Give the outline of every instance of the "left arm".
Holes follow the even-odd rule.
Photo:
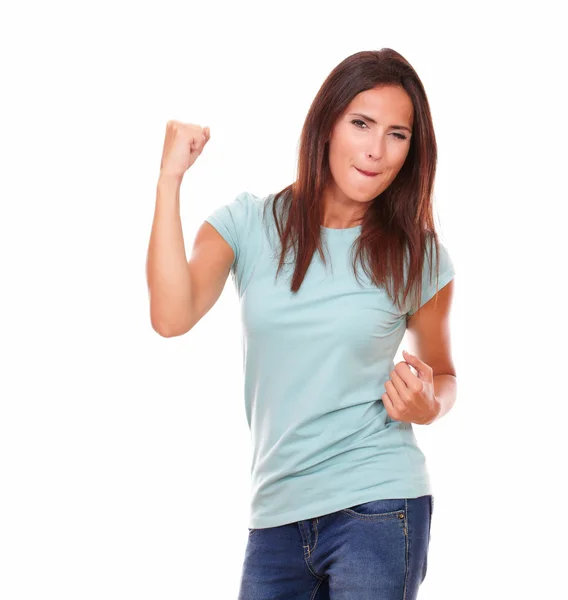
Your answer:
[[[442,417],[449,412],[455,403],[457,392],[457,379],[455,375],[447,374],[434,375],[434,390],[435,396],[439,404],[439,412],[435,418],[429,424],[434,422]]]
[[[448,413],[455,404],[457,393],[457,383],[456,372],[451,353],[450,313],[454,291],[454,278],[439,290],[437,294],[407,319],[407,330],[409,334],[410,352],[433,369],[434,394],[437,401],[438,413],[429,424],[433,423]]]
[[[382,397],[383,403],[388,414],[392,419],[423,425],[430,425],[448,413],[456,401],[457,379],[450,349],[450,309],[454,288],[453,279],[444,286],[434,296],[407,319],[407,329],[410,333],[410,342],[412,353],[403,350],[404,361],[398,363],[390,374],[391,378],[385,382],[385,392]],[[410,366],[416,370],[416,374],[410,370]]]

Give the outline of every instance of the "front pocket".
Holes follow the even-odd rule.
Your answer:
[[[404,519],[406,515],[406,506],[405,499],[380,499],[356,505],[340,511],[354,518],[365,520],[400,519]]]

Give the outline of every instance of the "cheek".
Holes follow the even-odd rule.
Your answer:
[[[351,135],[343,129],[338,129],[332,139],[329,146],[330,158],[336,162],[336,166],[340,166],[339,163],[341,161],[351,163],[358,157],[361,151],[361,140],[358,138]]]
[[[403,166],[405,162],[408,155],[408,147],[403,149],[399,149],[389,157],[388,166],[386,170],[386,175],[388,180],[394,179]]]
[[[351,177],[350,171],[354,162],[353,158],[354,154],[347,148],[344,146],[337,146],[330,150],[329,157],[330,167],[335,176],[341,178]]]
[[[401,169],[405,162],[409,152],[409,146],[404,146],[406,147],[402,148],[396,157],[396,161],[397,171]]]

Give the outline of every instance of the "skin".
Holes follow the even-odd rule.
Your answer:
[[[358,225],[371,200],[387,188],[401,169],[409,152],[414,113],[412,100],[401,86],[386,86],[364,91],[356,96],[335,123],[329,139],[329,161],[332,178],[323,196],[323,226],[333,228],[346,228]],[[355,167],[367,171],[383,173],[374,177],[367,177],[359,173]],[[361,113],[373,119],[375,124],[351,113]],[[401,125],[410,129],[394,129],[392,125]]]

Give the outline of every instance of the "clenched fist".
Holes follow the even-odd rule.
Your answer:
[[[196,124],[184,123],[173,120],[167,121],[165,138],[160,167],[160,175],[173,176],[181,179],[185,173],[193,164],[201,153],[205,145],[210,140],[210,132],[209,127],[202,127]]]

